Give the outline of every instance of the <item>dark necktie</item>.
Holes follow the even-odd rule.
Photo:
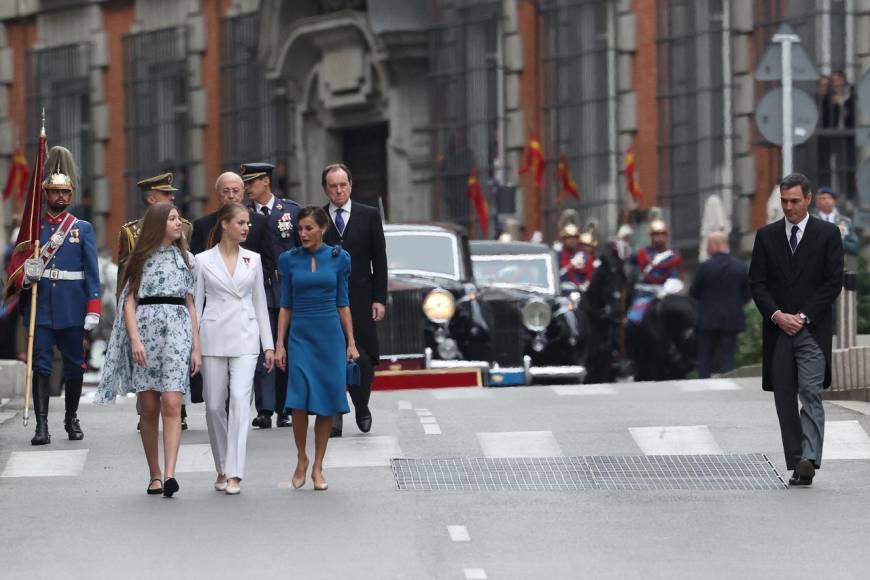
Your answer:
[[[800,228],[796,225],[793,225],[791,231],[791,235],[789,239],[790,249],[793,254],[796,250],[798,243],[797,234]]]
[[[268,217],[270,214],[270,210],[268,206],[262,206],[260,209],[260,210],[263,215]]]
[[[342,214],[344,210],[341,208],[337,208],[335,214],[335,219],[334,219],[336,227],[338,231],[339,235],[343,235],[346,225]]]

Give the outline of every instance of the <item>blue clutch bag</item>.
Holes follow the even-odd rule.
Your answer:
[[[359,387],[361,382],[361,375],[360,368],[356,362],[352,361],[348,361],[346,369],[346,383],[347,387]]]

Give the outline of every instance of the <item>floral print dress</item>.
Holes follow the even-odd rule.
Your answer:
[[[139,304],[136,310],[137,329],[145,350],[146,366],[142,367],[132,361],[131,346],[123,315],[123,306],[129,289],[125,287],[119,300],[117,316],[108,345],[105,364],[95,400],[99,404],[110,403],[117,394],[136,393],[148,390],[163,392],[188,392],[192,343],[192,325],[186,305],[162,304]],[[145,262],[138,295],[139,299],[150,297],[173,297],[184,298],[195,291],[195,258],[188,253],[189,269],[176,245],[157,249]]]

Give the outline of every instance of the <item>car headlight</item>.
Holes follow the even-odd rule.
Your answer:
[[[531,331],[536,332],[540,332],[546,329],[552,319],[552,315],[550,306],[542,300],[530,300],[522,309],[522,321],[525,327]]]
[[[427,295],[423,301],[422,308],[425,315],[430,321],[437,323],[444,323],[449,321],[453,316],[455,312],[455,301],[453,295],[448,291],[441,289],[434,289]]]

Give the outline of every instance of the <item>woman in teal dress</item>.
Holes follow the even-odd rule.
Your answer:
[[[279,259],[279,272],[281,279],[281,309],[279,314],[275,357],[280,368],[288,370],[288,384],[285,408],[292,410],[294,438],[297,450],[297,464],[291,483],[296,490],[304,485],[308,466],[306,447],[309,414],[315,414],[315,455],[310,477],[316,490],[327,490],[322,470],[333,415],[350,412],[345,393],[347,360],[356,360],[359,356],[354,339],[348,297],[348,281],[350,273],[350,256],[346,251],[323,243],[323,236],[329,223],[327,213],[320,207],[308,206],[299,213],[297,227],[302,247],[282,253]],[[289,326],[289,345],[284,347]]]

